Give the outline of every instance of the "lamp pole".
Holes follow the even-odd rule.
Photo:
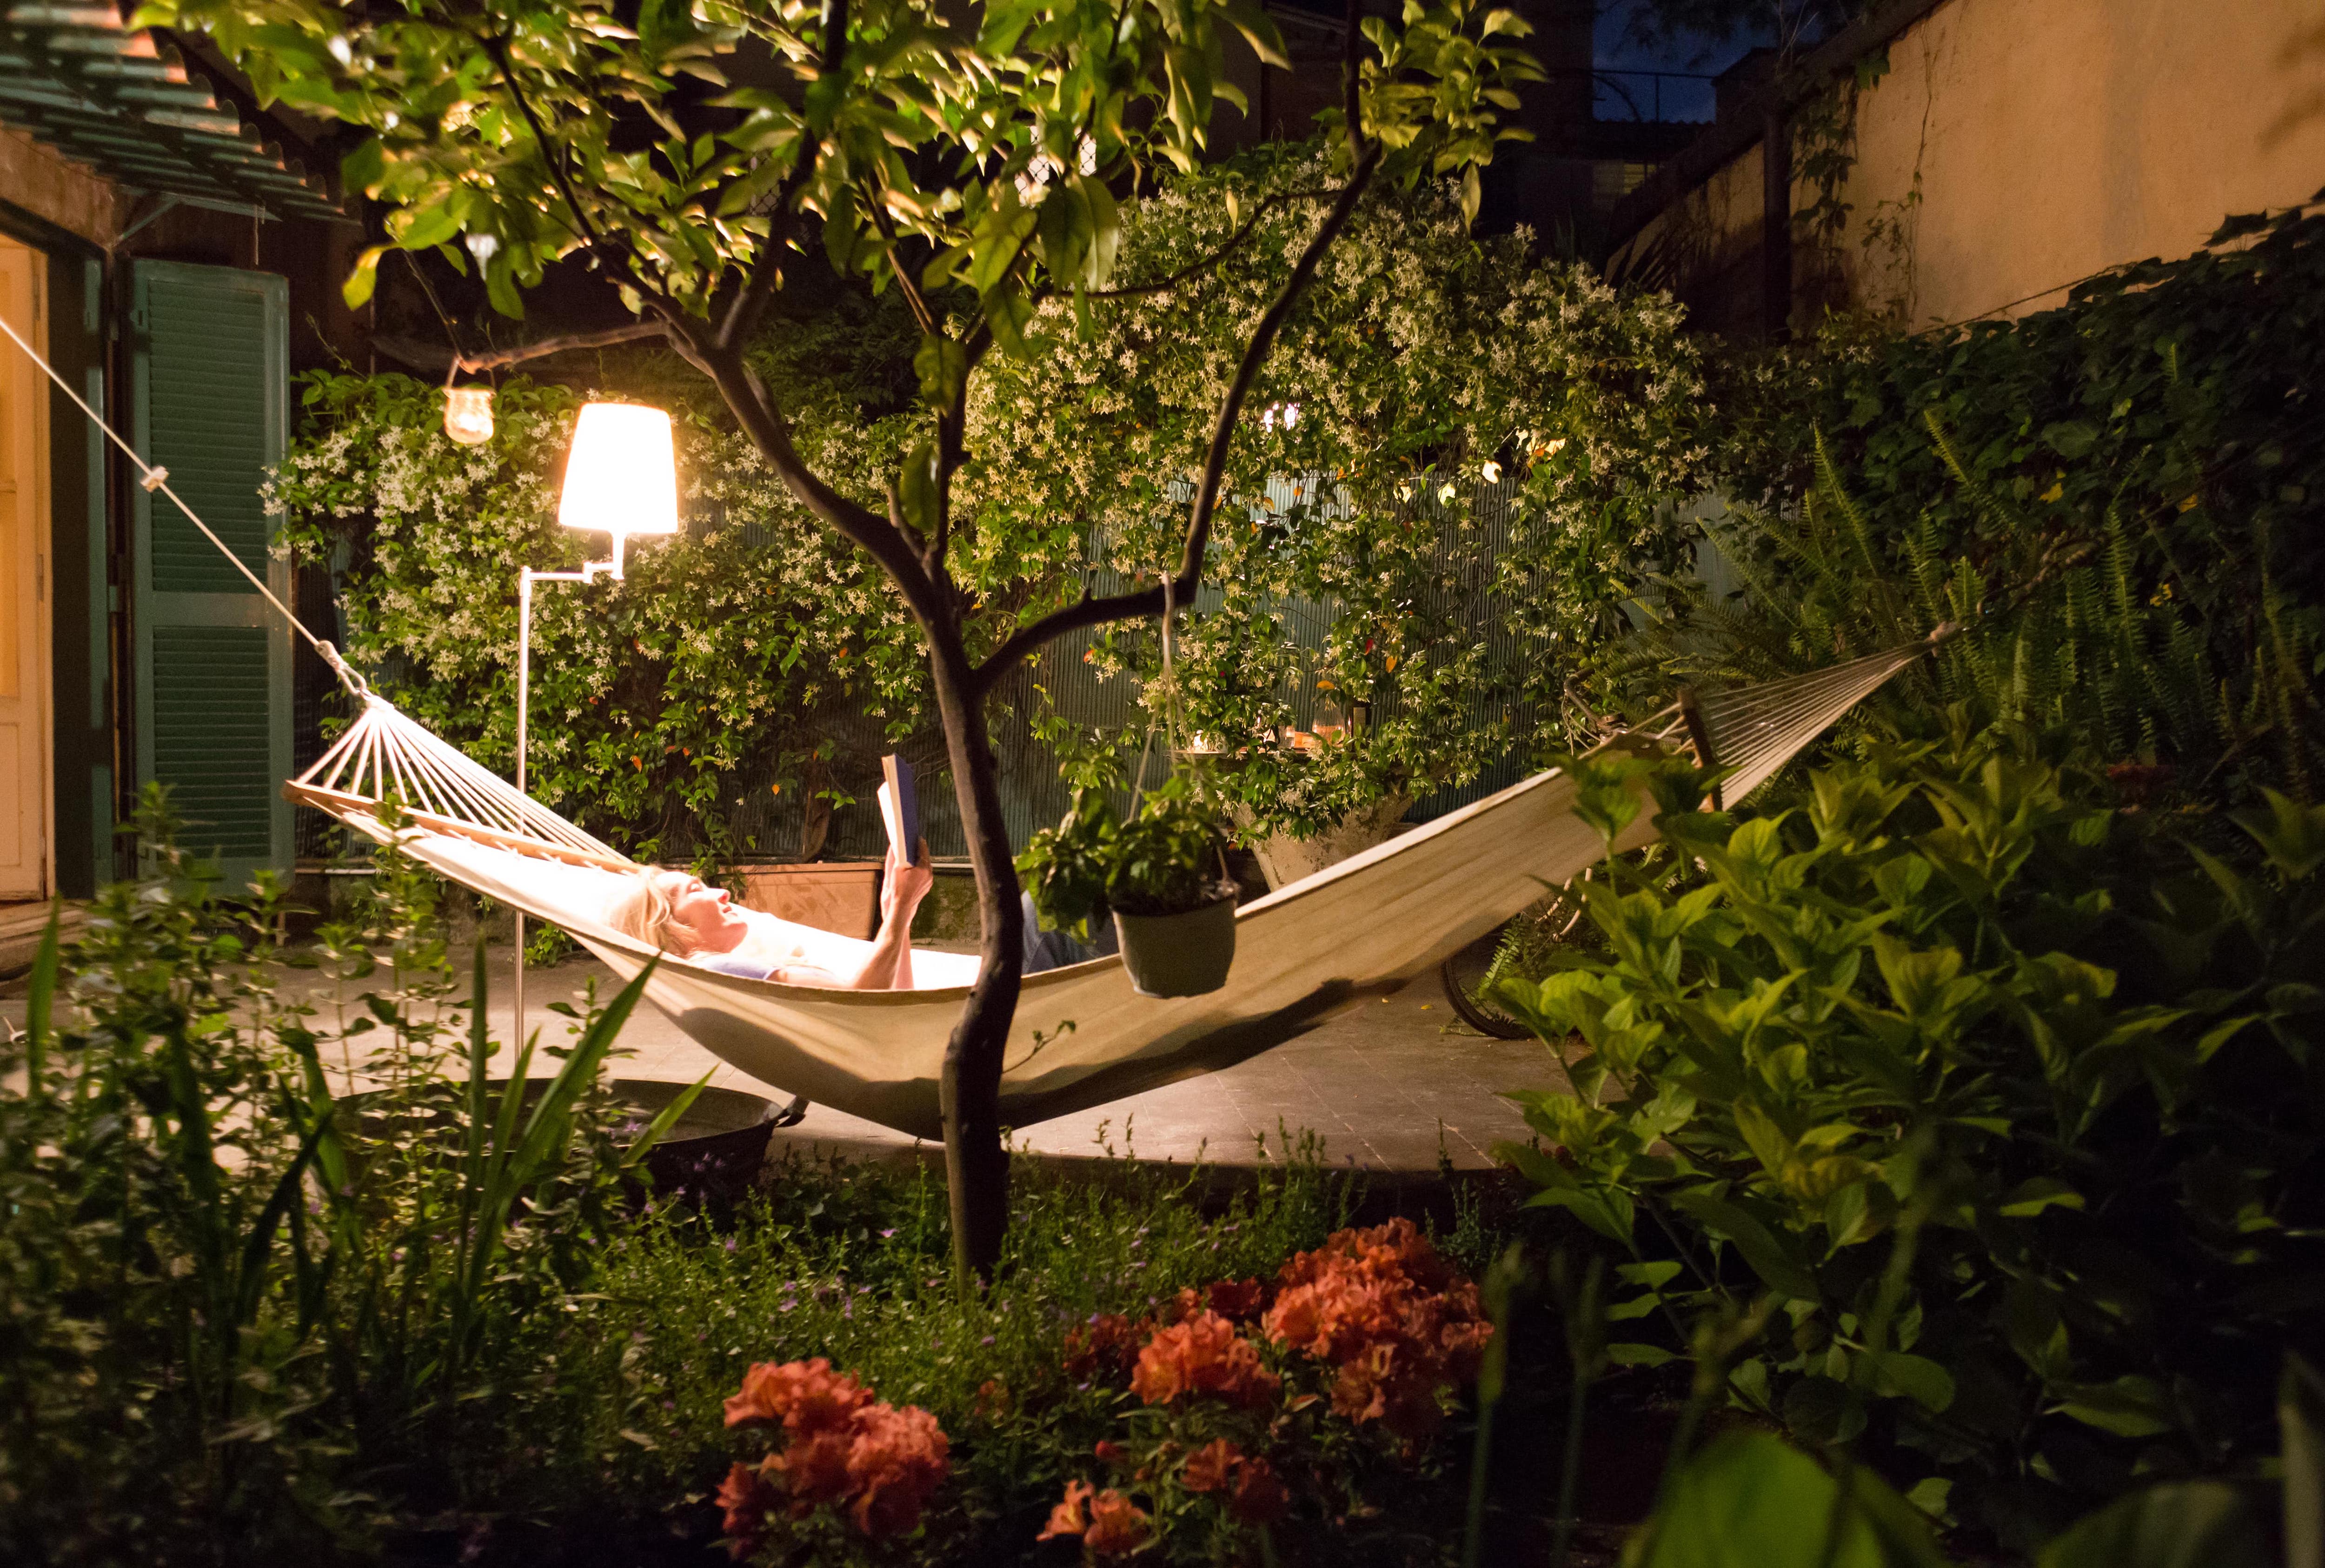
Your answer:
[[[529,744],[530,630],[534,585],[542,582],[592,582],[601,572],[616,582],[624,580],[625,533],[616,531],[612,533],[612,555],[609,561],[588,562],[577,571],[546,571],[523,567],[519,573],[520,634],[518,666],[514,784],[520,795],[527,792]],[[513,992],[513,1044],[521,1051],[524,1041],[524,997],[525,942],[523,913],[514,909],[514,960]]]

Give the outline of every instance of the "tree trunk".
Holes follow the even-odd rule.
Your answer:
[[[977,888],[981,928],[980,972],[948,1044],[940,1083],[956,1285],[966,1294],[977,1279],[988,1279],[998,1259],[1007,1216],[1007,1166],[1002,1142],[998,1092],[1006,1044],[1020,990],[1024,940],[1012,848],[1005,821],[982,696],[976,690],[957,630],[929,628],[934,690],[953,774],[956,796]]]

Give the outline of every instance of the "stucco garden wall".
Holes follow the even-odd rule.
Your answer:
[[[2325,16],[2311,0],[1946,0],[1887,42],[1888,71],[1856,96],[1856,162],[1839,195],[1851,209],[1834,248],[1823,256],[1802,236],[1795,325],[1832,296],[1836,271],[1847,302],[1894,313],[1914,328],[2054,306],[2072,283],[2109,266],[2153,256],[2177,258],[2199,249],[2226,215],[2305,203],[2325,187]],[[1722,275],[1753,269],[1762,225],[1755,142],[1661,211],[1627,247],[1634,254],[1659,239],[1681,264],[1700,317],[1749,319],[1757,295],[1721,284]],[[1804,181],[1795,188],[1795,212],[1808,210],[1819,195]]]

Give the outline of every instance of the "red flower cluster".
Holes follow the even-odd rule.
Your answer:
[[[1183,1288],[1153,1320],[1157,1326],[1193,1321],[1209,1311],[1238,1325],[1255,1320],[1267,1304],[1267,1287],[1256,1279],[1217,1282],[1203,1289]]]
[[[1376,1418],[1409,1443],[1431,1435],[1440,1418],[1436,1392],[1440,1386],[1471,1378],[1492,1328],[1483,1318],[1475,1285],[1460,1276],[1409,1220],[1400,1218],[1376,1229],[1339,1231],[1317,1250],[1297,1256],[1281,1270],[1279,1292],[1264,1320],[1270,1338],[1340,1368],[1331,1394],[1334,1411],[1359,1423]]]
[[[1137,1353],[1143,1325],[1125,1314],[1105,1313],[1069,1331],[1064,1343],[1063,1369],[1076,1379],[1098,1381],[1109,1386],[1119,1386],[1127,1379]]]
[[[1158,1329],[1139,1354],[1130,1384],[1131,1391],[1151,1406],[1197,1395],[1215,1396],[1246,1408],[1255,1408],[1274,1399],[1281,1382],[1261,1364],[1256,1346],[1237,1333],[1232,1322],[1208,1309],[1190,1320]]]
[[[1229,1513],[1245,1523],[1264,1525],[1282,1517],[1289,1504],[1288,1492],[1265,1457],[1245,1455],[1233,1442],[1219,1438],[1190,1453],[1180,1474],[1182,1483],[1190,1492],[1208,1493],[1233,1489],[1227,1503]]]
[[[1037,1539],[1045,1540],[1065,1536],[1079,1536],[1092,1554],[1100,1556],[1126,1555],[1141,1547],[1151,1535],[1152,1518],[1115,1489],[1097,1492],[1088,1482],[1069,1481],[1063,1499],[1054,1508],[1047,1526]]]
[[[833,1371],[827,1359],[752,1366],[738,1394],[725,1401],[727,1425],[782,1424],[786,1444],[757,1466],[734,1465],[719,1492],[732,1555],[740,1560],[758,1550],[772,1510],[786,1498],[792,1517],[802,1517],[820,1505],[842,1505],[858,1530],[874,1539],[902,1534],[915,1527],[929,1498],[949,1473],[948,1439],[930,1413],[914,1406],[897,1407],[879,1400],[853,1377]]]

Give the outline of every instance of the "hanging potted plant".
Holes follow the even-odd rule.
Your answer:
[[[1016,863],[1044,926],[1094,940],[1096,924],[1111,916],[1133,987],[1142,995],[1166,998],[1203,995],[1223,987],[1234,958],[1236,884],[1226,875],[1225,845],[1215,808],[1199,784],[1182,773],[1145,796],[1125,821],[1100,787],[1077,786],[1071,806],[1057,828],[1037,831]]]

